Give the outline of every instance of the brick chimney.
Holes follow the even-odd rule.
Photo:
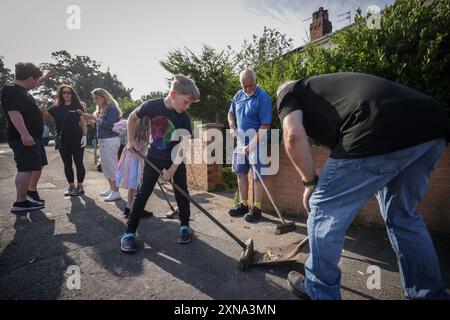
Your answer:
[[[332,32],[332,25],[330,21],[329,22],[328,10],[324,10],[321,6],[318,11],[314,12],[312,18],[313,21],[310,25],[310,40],[313,41],[324,36],[324,35],[328,34]]]

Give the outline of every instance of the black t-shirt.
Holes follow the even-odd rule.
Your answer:
[[[34,138],[42,138],[44,125],[42,114],[34,98],[28,92],[25,88],[17,84],[9,83],[2,88],[1,97],[1,104],[6,116],[8,123],[7,138],[9,141],[20,140],[21,138],[20,134],[16,129],[9,117],[8,111],[17,111],[21,113],[26,127],[30,135]]]
[[[149,117],[151,124],[151,143],[150,143],[147,156],[151,159],[151,158],[163,160],[171,160],[171,154],[174,147],[179,143],[179,139],[176,139],[176,137],[191,135],[192,130],[189,116],[187,112],[179,113],[174,110],[168,109],[165,105],[162,98],[149,100],[140,105],[137,110],[137,114],[138,118]],[[175,132],[179,129],[183,129],[187,131],[184,131]]]
[[[79,125],[80,119],[80,115],[76,110],[83,110],[81,106],[75,106],[77,105],[69,106],[61,106],[55,105],[48,109],[48,113],[55,119],[56,129],[58,132],[62,133],[62,139],[66,140],[69,139],[75,139],[80,140],[82,133],[81,129]]]
[[[450,123],[443,104],[436,100],[420,92],[405,86],[372,75],[357,73],[337,73],[318,76],[296,81],[288,85],[280,92],[277,103],[278,112],[281,122],[290,113],[295,110],[303,110],[303,124],[308,135],[318,143],[332,150],[331,157],[336,158],[362,158],[392,152],[410,147],[434,139],[450,136]]]

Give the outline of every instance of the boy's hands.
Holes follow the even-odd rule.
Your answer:
[[[165,182],[170,181],[172,180],[175,173],[178,167],[177,165],[173,165],[167,170],[163,170],[162,180]]]

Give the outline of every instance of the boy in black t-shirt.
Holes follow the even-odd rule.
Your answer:
[[[1,94],[1,104],[6,116],[8,123],[7,137],[9,145],[14,153],[14,157],[18,171],[15,182],[17,195],[16,200],[11,209],[11,213],[24,212],[41,209],[44,207],[44,202],[37,193],[36,186],[40,176],[42,168],[47,162],[44,145],[42,139],[44,126],[42,114],[34,99],[27,91],[37,87],[54,74],[54,71],[50,71],[42,78],[43,73],[38,67],[31,63],[24,63],[20,62],[15,65],[15,81],[4,85]],[[35,190],[29,190],[30,187]]]
[[[188,194],[187,184],[186,169],[183,159],[186,154],[186,147],[192,132],[189,115],[187,111],[191,103],[198,101],[200,93],[194,81],[182,75],[177,75],[172,83],[168,97],[146,101],[130,114],[128,121],[128,137],[133,137],[136,124],[138,118],[149,117],[151,125],[151,141],[146,157],[164,173],[162,177],[165,181],[172,180]],[[135,234],[145,206],[153,190],[159,176],[157,172],[149,166],[145,165],[142,183],[136,195],[132,210],[128,219],[128,227],[121,240],[121,250],[128,253],[136,252]],[[175,196],[179,210],[181,236],[177,243],[188,244],[192,238],[192,231],[189,226],[190,210],[189,200],[175,190]],[[127,146],[128,150],[139,149],[130,138]]]

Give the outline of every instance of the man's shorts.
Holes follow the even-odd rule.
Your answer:
[[[45,148],[42,139],[38,139],[34,138],[35,142],[34,146],[28,147],[23,145],[21,140],[15,140],[7,142],[13,151],[14,155],[14,159],[16,163],[18,172],[41,171],[42,167],[48,164],[46,154]]]
[[[232,171],[237,174],[237,173],[241,173],[247,175],[252,165],[249,160],[249,158],[240,152],[239,153],[238,148],[236,148],[233,153]],[[265,175],[261,174],[261,168],[267,167],[269,165],[265,164],[262,164],[261,161],[260,157],[255,155],[256,159],[256,161],[252,161],[256,170],[259,172],[263,179],[265,178]],[[259,180],[259,179],[257,175],[253,173],[252,175],[253,176],[253,180]],[[253,172],[253,168],[252,171]]]

